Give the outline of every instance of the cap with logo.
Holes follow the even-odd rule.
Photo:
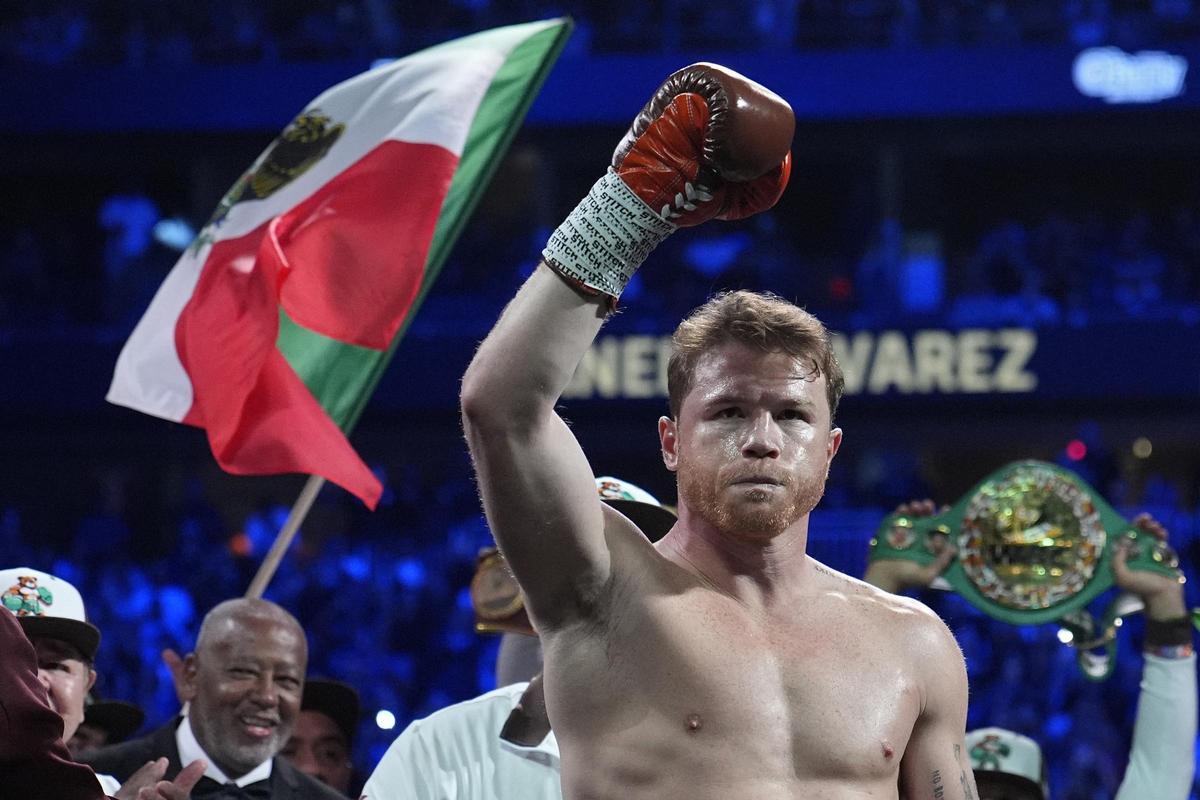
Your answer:
[[[528,618],[520,588],[512,574],[503,555],[493,546],[480,551],[470,589],[471,598],[476,617],[475,628],[479,633],[519,633],[533,635],[533,630]],[[609,476],[595,478],[596,489],[603,502],[629,519],[642,531],[651,542],[656,542],[668,532],[677,520],[676,515],[647,491],[626,481]]]
[[[977,781],[985,780],[1033,791],[1044,800],[1048,797],[1045,763],[1039,746],[1033,739],[1003,728],[991,727],[971,731],[966,734],[965,744]]]
[[[76,588],[68,582],[47,573],[26,567],[19,567],[0,570],[0,607],[15,616],[28,638],[53,638],[72,644],[89,661],[93,661],[101,639],[100,631],[87,621],[82,597]]]

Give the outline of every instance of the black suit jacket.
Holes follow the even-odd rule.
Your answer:
[[[176,717],[167,724],[144,737],[100,749],[84,760],[98,773],[109,774],[123,782],[147,762],[165,756],[169,762],[165,775],[168,780],[174,779],[182,769],[174,733],[182,718]],[[345,800],[345,796],[294,768],[286,759],[276,756],[273,760],[270,786],[273,800]]]

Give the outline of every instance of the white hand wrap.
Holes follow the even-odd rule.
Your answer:
[[[570,280],[594,291],[617,298],[649,253],[678,227],[664,219],[637,196],[610,168],[551,236],[541,255],[548,264]]]

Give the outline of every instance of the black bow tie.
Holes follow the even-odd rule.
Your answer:
[[[257,781],[240,788],[236,783],[222,784],[211,778],[203,776],[193,789],[191,795],[194,800],[271,800],[270,779]]]

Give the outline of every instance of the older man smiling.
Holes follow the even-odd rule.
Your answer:
[[[297,770],[277,755],[287,741],[299,713],[307,658],[307,643],[303,629],[291,614],[268,600],[241,599],[227,601],[215,607],[204,619],[195,649],[184,661],[183,685],[184,699],[190,703],[187,715],[138,740],[103,749],[88,760],[96,769],[124,778],[152,759],[167,758],[166,778],[177,774],[184,765],[203,758],[209,767],[190,795],[194,798],[251,798],[255,800],[334,800],[343,796]]]

